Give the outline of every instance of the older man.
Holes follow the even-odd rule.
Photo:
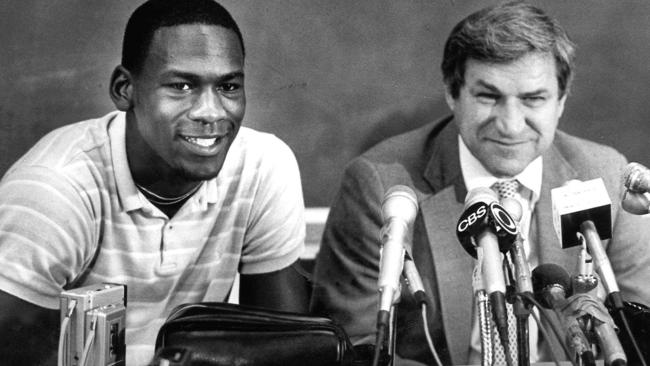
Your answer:
[[[640,218],[620,210],[621,185],[620,178],[626,159],[615,150],[556,130],[565,105],[572,78],[574,47],[559,24],[536,7],[520,2],[513,2],[481,10],[462,20],[452,31],[445,46],[442,68],[446,89],[446,99],[453,115],[382,142],[351,162],[346,169],[340,190],[331,208],[315,270],[315,284],[311,307],[314,312],[331,316],[343,325],[356,344],[374,342],[378,296],[377,287],[380,254],[381,202],[386,191],[396,184],[406,185],[414,188],[420,208],[413,229],[413,257],[423,279],[429,306],[428,322],[436,345],[444,364],[477,362],[480,354],[472,287],[473,259],[463,250],[456,237],[455,229],[467,192],[477,187],[490,187],[501,181],[516,181],[515,197],[523,206],[521,226],[531,267],[544,263],[558,263],[572,273],[577,262],[577,248],[562,249],[553,229],[550,190],[572,179],[585,180],[602,177],[612,201],[613,238],[605,244],[624,299],[649,303],[650,253],[644,243],[650,235],[649,226]],[[412,296],[404,292],[397,307],[396,358],[433,364],[434,360],[426,345],[419,309]],[[545,347],[537,348],[537,332],[531,332],[531,360],[546,360]]]

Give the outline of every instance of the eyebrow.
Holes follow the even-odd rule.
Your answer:
[[[162,77],[177,77],[186,79],[191,80],[196,80],[202,78],[196,74],[182,71],[172,70],[162,73]],[[228,73],[224,74],[217,77],[217,82],[222,82],[238,78],[244,78],[244,71],[235,71]]]
[[[477,82],[478,86],[488,89],[493,92],[500,93],[500,90],[495,86],[483,80],[479,79]]]
[[[483,80],[478,79],[477,83],[478,85],[496,93],[501,93],[501,91],[495,86]],[[530,96],[548,93],[547,89],[542,87],[538,89],[527,92],[522,93],[519,95],[524,96]]]

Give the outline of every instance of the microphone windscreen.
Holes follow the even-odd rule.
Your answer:
[[[477,187],[468,192],[466,196],[464,205],[465,209],[466,209],[474,204],[479,202],[490,203],[498,200],[498,194],[490,188],[484,187]]]
[[[386,191],[382,205],[382,214],[384,221],[392,217],[400,217],[411,224],[417,214],[418,206],[417,197],[414,191],[410,187],[403,185],[395,185]]]
[[[556,264],[550,263],[544,263],[532,270],[532,281],[535,294],[543,292],[547,288],[553,286],[560,286],[564,288],[567,293],[569,291],[571,284],[570,276],[564,268]]]

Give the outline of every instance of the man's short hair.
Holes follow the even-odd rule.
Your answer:
[[[516,60],[530,53],[549,53],[555,58],[560,98],[569,92],[573,72],[575,47],[559,23],[535,6],[519,1],[514,1],[482,9],[470,15],[458,23],[451,32],[445,45],[443,59],[441,66],[444,81],[452,97],[457,98],[464,83],[465,66],[468,58],[483,62],[508,63]]]
[[[225,8],[213,0],[149,0],[137,8],[128,20],[124,34],[121,64],[129,71],[136,74],[140,72],[150,47],[155,31],[162,27],[190,24],[199,24],[220,26],[235,32],[240,42],[242,53],[245,54],[242,34],[233,18]]]

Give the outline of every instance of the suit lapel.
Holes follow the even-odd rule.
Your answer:
[[[559,187],[563,185],[568,181],[572,179],[577,179],[577,173],[565,159],[561,155],[553,144],[543,156],[544,162],[542,184],[542,189],[540,193],[540,198],[535,208],[537,239],[537,246],[539,263],[552,263],[560,265],[572,273],[576,263],[576,257],[573,253],[578,248],[562,249],[561,244],[556,234],[553,224],[551,193],[551,189]]]
[[[430,146],[434,146],[431,157],[423,175],[432,188],[433,194],[421,200],[420,207],[426,230],[438,287],[437,299],[440,304],[443,327],[449,351],[453,363],[466,363],[471,329],[473,297],[471,283],[474,260],[460,245],[456,236],[456,226],[463,209],[463,203],[466,191],[461,172],[458,154],[458,131],[450,120]]]
[[[471,279],[473,267],[473,259],[460,245],[455,234],[457,221],[462,211],[463,205],[455,201],[455,189],[451,186],[421,202],[423,217],[429,240],[438,288],[438,299],[440,306],[444,331],[451,358],[454,363],[466,363],[468,349],[471,329],[472,302]]]

